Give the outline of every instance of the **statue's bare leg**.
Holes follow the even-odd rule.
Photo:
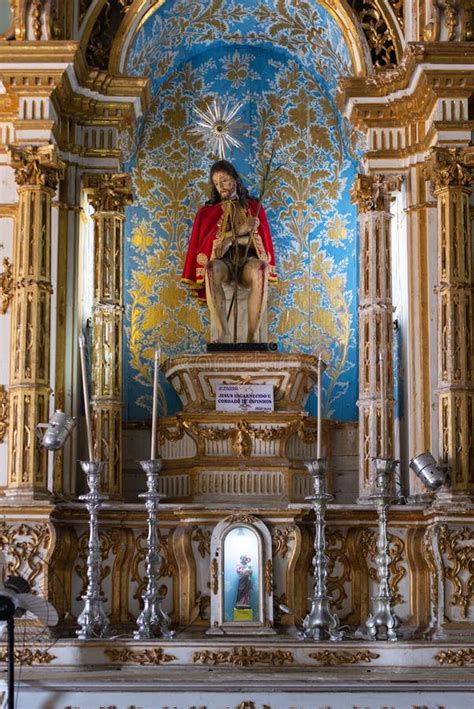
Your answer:
[[[267,302],[268,280],[268,265],[264,261],[257,259],[250,259],[244,266],[242,274],[242,283],[250,289],[248,301],[248,342],[259,342],[259,329],[262,317],[266,307]]]
[[[205,273],[206,297],[212,321],[215,322],[218,334],[218,342],[232,342],[232,337],[228,325],[226,309],[226,302],[223,284],[229,281],[230,277],[229,269],[225,263],[218,259],[213,259],[206,264]]]

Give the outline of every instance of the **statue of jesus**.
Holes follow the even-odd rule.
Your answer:
[[[237,285],[241,284],[248,289],[248,342],[258,342],[260,322],[266,307],[268,281],[277,281],[274,253],[270,230],[265,212],[259,201],[251,197],[232,164],[224,159],[213,164],[210,172],[211,198],[198,211],[195,218],[184,267],[182,280],[192,287],[196,296],[202,300],[206,300],[217,329],[217,342],[230,342],[235,341],[229,327],[229,319],[232,309],[237,309]],[[224,283],[235,283],[234,295],[228,309],[223,287]]]

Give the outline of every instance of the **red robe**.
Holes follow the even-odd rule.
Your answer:
[[[204,205],[198,211],[195,218],[185,261],[182,277],[182,281],[192,288],[192,294],[202,301],[206,301],[205,288],[205,265],[214,258],[214,248],[221,238],[220,230],[222,222],[223,202],[219,202],[214,205]],[[253,237],[251,246],[255,249],[258,258],[268,263],[269,269],[269,281],[274,283],[277,279],[275,267],[275,258],[270,229],[264,209],[261,206],[258,213],[259,225],[257,232]],[[259,203],[254,199],[250,198],[247,202],[250,214],[256,216]]]

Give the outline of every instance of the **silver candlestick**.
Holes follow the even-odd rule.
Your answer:
[[[100,587],[101,565],[100,542],[98,527],[98,514],[103,502],[107,498],[99,493],[101,473],[105,462],[87,461],[80,461],[80,465],[86,475],[89,492],[78,497],[85,502],[89,515],[89,535],[87,563],[87,572],[88,584],[86,592],[82,597],[84,601],[84,607],[78,618],[80,629],[76,631],[77,638],[85,640],[94,637],[107,637],[109,633],[109,620],[104,611],[103,600]]]
[[[393,600],[389,585],[390,577],[390,565],[389,544],[387,530],[387,510],[393,500],[393,495],[391,491],[393,475],[398,461],[387,459],[375,459],[376,474],[375,491],[370,497],[377,511],[378,517],[378,532],[376,561],[379,586],[377,595],[372,599],[374,603],[374,613],[367,618],[366,625],[369,635],[373,639],[378,639],[378,631],[382,628],[386,628],[386,637],[393,642],[398,639],[397,631],[399,621],[393,610]]]
[[[328,636],[333,641],[339,641],[343,639],[344,634],[339,625],[339,619],[331,610],[331,598],[327,593],[326,580],[327,576],[328,558],[325,552],[326,547],[325,530],[325,512],[328,501],[334,497],[325,491],[325,478],[326,462],[323,457],[313,461],[308,461],[304,463],[308,471],[312,475],[314,491],[312,496],[304,498],[313,503],[315,514],[315,539],[314,546],[315,554],[313,558],[314,574],[314,585],[313,594],[311,598],[311,609],[303,621],[303,630],[297,635],[301,639],[323,640]]]
[[[163,598],[159,593],[158,586],[159,573],[162,562],[162,558],[158,551],[159,534],[157,527],[157,512],[161,496],[158,491],[158,475],[163,462],[158,458],[139,462],[146,474],[147,492],[138,496],[145,499],[145,504],[148,514],[148,550],[146,558],[146,569],[148,577],[147,587],[142,596],[144,607],[137,620],[138,627],[133,636],[135,640],[149,639],[153,637],[153,629],[157,628],[163,637],[172,639],[176,633],[168,628],[171,620],[161,606]]]

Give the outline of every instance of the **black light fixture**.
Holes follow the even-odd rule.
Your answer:
[[[416,456],[410,461],[409,466],[421,481],[429,490],[434,491],[446,483],[447,477],[446,470],[441,466],[437,464],[435,459],[429,451],[423,453]]]

